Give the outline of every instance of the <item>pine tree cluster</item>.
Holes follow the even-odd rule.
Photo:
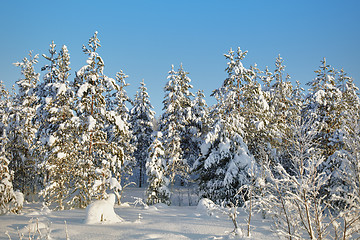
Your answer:
[[[96,32],[82,49],[88,58],[85,65],[72,76],[68,49],[64,45],[58,53],[55,42],[50,43],[49,55],[42,54],[49,64],[41,68],[45,73],[41,81],[34,68],[39,56],[31,54],[15,65],[21,68],[22,78],[17,82],[18,92],[9,93],[1,84],[0,158],[0,212],[12,211],[9,207],[11,201],[16,201],[14,188],[21,191],[27,199],[43,198],[48,205],[60,210],[86,206],[94,199],[106,199],[115,182],[135,180],[140,187],[146,185],[147,204],[162,203],[170,204],[171,192],[169,185],[188,185],[195,182],[200,196],[219,204],[245,206],[252,198],[261,203],[264,209],[272,209],[263,206],[286,206],[272,203],[271,198],[288,192],[290,197],[282,197],[283,204],[289,204],[295,201],[290,195],[296,193],[298,187],[302,187],[303,200],[340,209],[349,209],[347,217],[360,209],[359,196],[360,179],[359,136],[359,122],[360,104],[356,86],[343,70],[337,71],[323,59],[314,79],[308,83],[308,94],[299,84],[293,85],[280,56],[276,58],[274,71],[258,69],[256,64],[247,68],[242,64],[248,52],[230,50],[225,56],[228,62],[225,70],[228,75],[219,88],[212,92],[218,103],[208,108],[203,91],[192,93],[191,80],[181,64],[177,71],[172,65],[164,89],[163,113],[156,119],[144,81],[132,101],[124,90],[129,84],[124,80],[128,77],[121,69],[114,79],[104,74],[105,63],[97,51],[101,45]],[[284,232],[289,235],[297,235],[294,225]],[[314,185],[310,187],[311,178]]]

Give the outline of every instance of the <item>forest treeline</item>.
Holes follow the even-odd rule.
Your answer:
[[[330,233],[338,239],[350,239],[359,231],[360,205],[359,104],[358,89],[351,78],[342,70],[336,70],[323,59],[312,80],[306,84],[310,87],[306,92],[298,82],[294,86],[286,72],[283,59],[279,55],[275,61],[274,69],[260,69],[255,65],[246,68],[242,63],[247,53],[239,48],[224,55],[227,61],[225,69],[227,76],[222,85],[211,93],[217,103],[208,107],[203,91],[193,92],[190,78],[181,64],[179,68],[171,67],[164,89],[163,111],[157,120],[143,80],[134,98],[127,96],[127,76],[121,69],[113,79],[104,74],[105,63],[97,51],[101,45],[96,32],[83,47],[83,51],[88,57],[84,66],[73,74],[70,64],[70,55],[65,45],[58,49],[53,41],[48,53],[42,55],[49,63],[41,68],[43,75],[34,71],[40,56],[31,54],[16,64],[23,75],[17,82],[18,90],[8,91],[0,84],[0,209],[1,213],[16,212],[17,191],[23,193],[27,200],[41,199],[50,207],[60,210],[85,207],[94,199],[105,199],[112,190],[120,197],[119,191],[132,179],[136,179],[138,186],[146,188],[147,204],[163,203],[170,204],[171,185],[181,185],[190,186],[198,192],[200,198],[207,198],[220,205],[245,207],[249,213],[249,223],[252,211],[261,211],[263,215],[272,217],[278,233],[290,239],[308,238],[323,239]]]

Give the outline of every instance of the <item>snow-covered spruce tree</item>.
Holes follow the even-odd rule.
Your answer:
[[[13,64],[21,68],[21,73],[24,77],[17,81],[19,93],[14,100],[14,105],[10,110],[8,130],[10,160],[9,168],[14,172],[14,178],[13,182],[14,188],[19,190],[24,193],[26,197],[31,198],[38,192],[40,183],[38,178],[39,172],[36,166],[37,158],[33,157],[32,144],[38,127],[32,122],[36,113],[36,108],[37,98],[34,91],[39,80],[39,74],[35,72],[34,66],[38,61],[38,55],[33,56],[31,51],[28,58],[25,58],[21,61]]]
[[[89,39],[88,46],[83,46],[83,52],[89,56],[85,66],[82,67],[76,74],[74,85],[78,100],[75,107],[76,113],[81,125],[78,135],[81,140],[81,148],[78,149],[79,157],[77,164],[78,171],[76,175],[75,185],[78,189],[74,190],[81,192],[82,197],[77,204],[80,207],[85,207],[90,201],[91,195],[95,195],[98,198],[102,199],[107,197],[106,189],[108,180],[112,173],[115,177],[119,172],[122,165],[123,156],[123,152],[115,141],[110,143],[106,129],[108,124],[112,122],[111,115],[107,109],[106,100],[106,92],[115,88],[115,81],[103,74],[104,65],[104,61],[97,52],[98,47],[100,47],[100,42],[97,36],[97,31],[94,36]]]
[[[8,91],[4,87],[3,83],[0,81],[0,215],[9,212],[16,212],[15,204],[11,204],[16,202],[16,198],[13,187],[12,182],[13,176],[13,172],[9,170],[8,166],[10,161],[9,159],[8,144],[7,129],[7,125],[9,114],[9,107],[11,107],[10,99],[10,95]]]
[[[186,148],[183,152],[183,157],[187,160],[190,167],[192,168],[194,164],[201,154],[201,150],[200,148],[204,138],[207,133],[208,133],[210,124],[209,115],[209,109],[206,103],[205,98],[203,91],[199,90],[196,94],[195,98],[192,102],[191,113],[189,124],[185,130],[185,136],[186,134],[185,140],[183,146],[186,146]]]
[[[143,80],[139,89],[135,96],[133,103],[133,107],[130,111],[130,122],[132,130],[133,136],[132,142],[135,148],[135,150],[133,154],[136,162],[136,167],[138,171],[138,186],[142,187],[144,180],[144,176],[146,172],[145,166],[148,155],[148,149],[153,140],[152,141],[152,137],[154,118],[155,112],[153,111],[153,107],[150,102],[148,92],[147,94],[147,89]]]
[[[109,113],[110,124],[107,126],[108,140],[109,143],[114,144],[119,148],[121,158],[116,162],[118,163],[112,165],[112,171],[117,179],[121,184],[122,179],[126,180],[132,175],[132,171],[135,165],[133,155],[134,150],[134,146],[131,141],[132,137],[131,125],[129,121],[130,119],[130,113],[127,104],[132,104],[131,100],[128,96],[125,89],[129,84],[125,81],[128,76],[121,70],[116,74],[116,82],[112,83],[113,91],[108,95],[107,102]]]
[[[255,160],[249,151],[241,136],[241,129],[236,125],[237,121],[228,117],[229,118],[217,120],[212,129],[206,136],[204,143],[201,147],[202,155],[197,162],[197,172],[199,175],[199,185],[201,197],[208,198],[218,204],[235,204],[237,207],[246,197],[241,194],[237,194],[238,190],[244,185],[249,184],[252,179],[250,175],[251,172],[256,172],[257,164]]]
[[[169,73],[168,81],[163,90],[166,92],[165,99],[163,102],[164,106],[163,108],[164,112],[161,117],[160,124],[160,131],[164,134],[163,139],[165,151],[165,157],[168,167],[168,174],[172,183],[176,180],[176,175],[180,178],[182,182],[186,181],[188,177],[189,166],[187,160],[183,156],[187,146],[187,137],[185,130],[189,122],[191,110],[191,97],[194,95],[188,90],[192,88],[190,84],[191,81],[181,65],[178,71],[174,71],[174,65]]]
[[[146,202],[150,205],[150,204],[163,203],[170,205],[170,192],[168,188],[169,180],[166,176],[167,167],[165,162],[164,155],[165,151],[161,141],[162,136],[161,132],[157,132],[156,136],[149,148],[148,153],[149,153],[146,164],[146,173],[148,177],[148,187],[146,193],[147,198]]]

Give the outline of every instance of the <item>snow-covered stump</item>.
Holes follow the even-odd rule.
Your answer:
[[[115,194],[109,194],[109,197],[105,200],[97,200],[87,207],[87,213],[86,218],[84,222],[86,224],[95,224],[99,223],[104,224],[110,224],[123,222],[124,220],[116,214],[114,210],[115,198]]]

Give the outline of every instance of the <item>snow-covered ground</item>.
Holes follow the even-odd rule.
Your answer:
[[[233,224],[229,217],[220,213],[216,213],[211,216],[209,216],[203,207],[191,206],[169,206],[161,204],[149,207],[145,207],[141,204],[133,205],[137,198],[143,198],[144,189],[134,188],[125,189],[122,200],[123,204],[120,206],[115,206],[115,213],[122,218],[122,222],[106,224],[86,224],[87,211],[84,209],[80,210],[60,211],[51,211],[45,207],[38,203],[25,204],[22,214],[18,215],[13,214],[0,216],[0,239],[9,239],[7,232],[12,239],[19,239],[19,234],[24,233],[24,239],[29,239],[29,228],[32,235],[39,236],[39,231],[44,238],[50,230],[50,239],[66,239],[66,235],[70,240],[81,239],[177,239],[227,239],[235,237],[229,233],[233,230]],[[276,235],[270,231],[270,221],[264,220],[259,216],[255,216],[252,222],[252,239],[279,239]],[[238,221],[244,233],[246,228],[245,223],[246,213],[240,210],[238,217]],[[172,196],[174,200],[181,199],[185,201],[183,197],[185,193]]]

